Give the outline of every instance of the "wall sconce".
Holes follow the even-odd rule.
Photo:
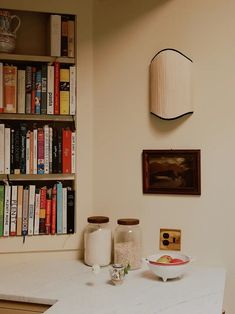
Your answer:
[[[191,97],[191,74],[192,60],[177,50],[171,49],[163,49],[155,55],[150,64],[150,112],[162,119],[175,119],[187,114],[193,113]]]

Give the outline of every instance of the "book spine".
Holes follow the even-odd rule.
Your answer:
[[[63,223],[62,232],[63,234],[67,234],[67,189],[65,186],[62,190],[63,198],[62,209],[63,221],[62,219]]]
[[[54,65],[54,114],[60,114],[60,64],[59,62],[55,62]]]
[[[69,73],[69,69],[61,68],[60,69],[60,114],[64,114],[66,115],[70,113],[70,108],[69,110],[70,102],[70,85],[69,87],[70,82]]]
[[[26,174],[30,174],[30,136],[31,132],[29,129],[26,134]]]
[[[54,66],[52,65],[48,65],[47,74],[47,114],[54,114]]]
[[[47,114],[47,65],[43,63],[41,73],[42,78],[41,79],[42,83],[41,90],[41,114]]]
[[[3,113],[4,111],[4,100],[3,87],[4,83],[2,82],[4,82],[3,69],[3,64],[4,63],[0,62],[0,113]]]
[[[53,143],[53,128],[51,127],[49,127],[49,173],[52,173],[52,169],[53,157],[53,145],[52,147]]]
[[[26,66],[26,70],[25,87],[26,85],[25,90],[26,88],[25,111],[28,115],[29,114],[31,113],[31,109],[32,95],[32,72],[33,74],[32,66]]]
[[[51,214],[51,233],[53,236],[56,232],[56,218],[57,202],[57,193],[56,184],[55,184],[52,189],[52,197]]]
[[[4,105],[4,113],[16,113],[16,109],[17,99],[16,94],[17,96],[17,68],[16,66],[12,66],[4,65],[3,68],[4,85],[3,85]]]
[[[0,174],[4,174],[5,170],[5,165],[4,161],[5,157],[4,151],[5,131],[5,126],[4,124],[0,124]]]
[[[63,129],[62,132],[62,155],[63,153],[62,160],[62,172],[65,173],[71,173],[71,151],[72,151],[71,147],[71,143],[72,133],[70,129]]]
[[[10,218],[11,200],[11,186],[7,185],[5,187],[4,207],[4,233],[3,235],[7,237],[8,235],[9,237],[10,227]]]
[[[34,114],[35,114],[36,110],[35,107],[35,103],[36,87],[36,67],[33,66],[32,69],[32,82],[31,97],[31,113]]]
[[[4,185],[0,185],[0,237],[3,236],[4,224],[4,196],[5,192],[4,189]]]
[[[68,16],[62,15],[61,18],[61,56],[68,56]]]
[[[10,173],[13,174],[14,174],[14,167],[15,167],[14,163],[15,155],[15,129],[11,129],[10,140]]]
[[[71,132],[71,173],[76,173],[76,132]]]
[[[25,236],[28,234],[28,214],[29,198],[29,191],[27,186],[23,191],[23,202],[22,219],[22,235]]]
[[[11,147],[10,142],[11,132],[10,128],[5,128],[5,132],[4,147],[4,163],[5,171],[4,169],[5,174],[10,174],[10,157]]]
[[[61,15],[51,14],[50,17],[50,55],[53,56],[60,56],[61,54]]]
[[[70,234],[75,232],[75,193],[72,189],[68,189],[67,194],[67,233]]]
[[[20,174],[20,170],[21,152],[21,142],[20,129],[18,126],[15,130],[15,136],[14,143],[15,141],[14,154],[14,174]]]
[[[28,144],[30,144],[29,148],[30,146],[30,150],[29,154],[30,152],[29,158],[30,156],[29,161],[29,173],[32,174],[33,174],[33,170],[34,154],[33,156],[34,150],[34,135],[33,131],[30,131],[30,143]]]
[[[58,166],[57,171],[58,173],[62,173],[62,128],[58,128],[58,151],[57,149],[58,155]]]
[[[39,223],[39,234],[45,234],[45,228],[46,210],[46,201],[47,189],[46,187],[42,187],[40,190],[40,206]]]
[[[52,148],[52,173],[57,173],[58,171],[58,131],[55,127],[53,130]]]
[[[33,235],[34,231],[34,223],[35,205],[35,185],[29,185],[29,209],[28,226],[28,235]]]
[[[19,237],[22,233],[22,219],[23,203],[23,187],[22,185],[18,185],[17,200],[17,230],[16,232]]]
[[[37,163],[37,169],[38,174],[44,174],[44,133],[43,128],[38,128],[38,138],[37,143],[38,141],[38,146],[37,150],[38,152]]]
[[[70,78],[70,89],[69,93],[70,97],[70,115],[75,115],[76,113],[76,70],[75,66],[70,66],[69,70],[70,72],[69,76]]]
[[[40,189],[37,188],[35,191],[35,209],[34,226],[34,235],[38,235],[39,233],[39,227],[40,211]]]
[[[10,221],[10,236],[16,236],[17,217],[17,186],[12,186],[11,204]]]
[[[69,19],[68,22],[68,57],[74,58],[75,54],[75,21],[71,19]]]
[[[37,166],[38,162],[37,157],[38,141],[38,131],[39,130],[35,129],[33,131],[33,174],[37,174]]]
[[[35,97],[35,112],[36,114],[40,114],[41,112],[41,105],[42,89],[42,72],[41,70],[37,70],[36,73],[36,82],[35,88],[36,86]]]
[[[44,172],[45,174],[49,174],[49,125],[44,125],[43,129],[44,133]]]
[[[20,149],[20,173],[25,174],[26,172],[26,139],[27,129],[26,125],[23,125],[23,123],[20,127],[21,144]]]
[[[51,209],[52,205],[51,194],[51,189],[48,189],[47,192],[46,206],[46,210],[45,227],[45,232],[46,234],[50,234],[51,230]]]
[[[57,234],[62,234],[63,232],[63,189],[62,184],[63,183],[59,182],[57,184],[57,215],[56,219],[57,225]]]
[[[26,88],[25,90],[26,84],[26,75],[25,70],[19,69],[17,75],[17,111],[19,113],[25,113],[25,101]]]

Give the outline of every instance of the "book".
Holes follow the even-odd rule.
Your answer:
[[[56,220],[57,226],[56,231],[57,229],[57,234],[62,234],[63,232],[63,187],[61,182],[58,182],[57,185],[57,201],[56,199],[57,207],[57,211]]]
[[[45,228],[46,210],[46,205],[47,187],[45,186],[40,189],[40,204],[39,221],[39,234],[45,234]]]
[[[54,62],[54,114],[60,114],[60,63],[58,62]]]
[[[26,85],[26,81],[25,83],[26,75],[25,70],[21,69],[18,69],[17,76],[17,113],[25,113],[25,101]]]
[[[52,189],[52,196],[51,213],[51,233],[53,236],[56,232],[56,218],[57,202],[57,190],[56,185],[55,183]]]
[[[52,146],[52,173],[58,173],[58,132],[57,128],[55,128],[53,129]]]
[[[16,236],[17,231],[16,226],[17,228],[17,202],[18,204],[17,197],[17,193],[18,189],[16,185],[14,185],[12,186],[11,201],[10,218],[10,236]]]
[[[71,141],[72,139],[72,132],[71,130],[67,128],[63,128],[62,131],[62,173],[71,173],[71,165],[72,153],[71,155],[72,149]]]
[[[62,15],[61,18],[61,56],[68,56],[68,21],[69,17],[66,15]]]
[[[10,161],[11,147],[10,140],[11,136],[11,132],[10,128],[6,127],[5,126],[4,139],[4,166],[5,168],[4,173],[6,174],[10,174]]]
[[[54,114],[54,65],[48,65],[47,70],[47,114]]]
[[[67,233],[67,189],[68,188],[64,187],[62,189],[63,198],[62,209],[63,216],[62,220],[63,222],[62,229],[62,233],[65,234]]]
[[[41,70],[41,82],[42,86],[41,87],[41,114],[47,114],[47,65],[45,64],[43,64]]]
[[[75,66],[70,66],[69,70],[70,74],[69,73],[70,83],[70,88],[69,93],[70,99],[69,97],[70,104],[69,109],[70,107],[70,115],[75,115],[76,113],[76,70]]]
[[[45,232],[46,234],[50,234],[51,230],[51,215],[52,205],[52,201],[51,196],[52,190],[50,187],[47,191],[46,206],[46,210],[45,227]]]
[[[26,124],[21,124],[20,127],[20,172],[21,174],[25,174],[26,172],[26,142],[27,128]]]
[[[37,144],[38,142],[37,153],[38,151],[37,160],[37,170],[38,174],[44,174],[44,133],[43,128],[38,128],[37,135],[38,133]]]
[[[3,87],[3,64],[4,63],[0,62],[0,113],[3,113],[4,109],[4,102]]]
[[[36,73],[36,80],[35,85],[36,89],[35,94],[35,112],[36,114],[40,114],[41,112],[41,102],[42,86],[42,72],[41,70],[37,70]]]
[[[75,191],[70,188],[68,188],[67,193],[67,233],[69,234],[74,233],[75,229]]]
[[[61,56],[61,16],[62,15],[52,14],[50,16],[50,55],[53,56]]]
[[[34,231],[34,223],[35,205],[35,185],[29,185],[29,205],[28,222],[28,235],[33,235]]]
[[[76,171],[76,132],[74,131],[75,132],[71,132],[71,173],[75,173]]]
[[[31,114],[35,114],[36,112],[35,103],[36,87],[36,67],[34,66],[32,66],[32,78],[31,95]]]
[[[10,173],[13,174],[14,174],[14,167],[15,151],[15,129],[13,128],[11,128],[10,133]]]
[[[40,189],[38,188],[36,188],[35,193],[35,208],[34,225],[34,235],[38,235],[39,233],[39,227],[40,211]]]
[[[3,236],[4,222],[4,196],[5,192],[4,189],[4,185],[0,185],[0,237]]]
[[[16,108],[17,104],[17,67],[15,66],[4,65],[3,68],[3,85],[4,105],[4,113],[15,113],[17,112]]]
[[[30,147],[29,156],[29,173],[32,174],[33,174],[34,160],[34,135],[33,130],[31,131],[30,129],[29,149]]]
[[[49,173],[52,173],[52,168],[53,158],[52,154],[53,156],[53,146],[52,148],[53,142],[53,128],[51,127],[49,127]]]
[[[5,189],[4,204],[4,231],[3,235],[5,236],[9,236],[10,230],[10,219],[11,201],[11,186],[7,185],[5,185]]]
[[[45,174],[49,174],[49,125],[44,125],[43,129],[44,135],[44,172]]]
[[[23,191],[23,201],[22,218],[22,235],[25,237],[28,233],[28,214],[29,198],[29,192],[28,187],[25,187]]]
[[[25,99],[25,113],[30,114],[31,112],[32,93],[32,77],[33,73],[32,66],[26,66],[25,79],[25,88],[26,92]]]
[[[58,173],[62,173],[62,128],[58,128],[58,166],[57,171]]]
[[[26,172],[24,173],[29,174],[30,174],[30,136],[31,132],[29,129],[26,134]]]
[[[38,162],[37,158],[38,142],[38,132],[37,128],[34,128],[33,131],[33,174],[37,174],[37,168]]]
[[[4,124],[0,124],[0,174],[4,174],[5,170],[5,165],[4,161],[5,157],[4,149],[5,133],[5,126]]]
[[[18,236],[22,234],[22,219],[23,203],[23,187],[22,185],[18,185],[17,198],[17,228],[16,233]]]
[[[68,53],[68,57],[74,58],[75,54],[75,23],[74,19],[69,19],[68,22]]]
[[[69,73],[69,69],[65,68],[60,68],[60,114],[65,114],[65,115],[69,114],[70,110],[69,111],[70,93],[70,85],[69,87],[70,82]]]
[[[14,145],[15,143],[14,150],[14,174],[20,174],[20,170],[21,156],[21,141],[20,128],[18,127],[17,126],[15,130]]]

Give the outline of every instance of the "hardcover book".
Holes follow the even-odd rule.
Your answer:
[[[75,54],[75,23],[74,19],[69,19],[68,22],[68,57],[74,58]]]
[[[36,189],[35,185],[29,185],[29,209],[28,226],[28,235],[33,235],[34,231],[34,223],[35,205],[35,189]]]
[[[44,64],[42,66],[42,73],[41,71],[42,79],[42,83],[41,90],[42,88],[41,95],[41,114],[47,114],[47,66],[48,65]]]
[[[11,202],[10,217],[10,236],[15,236],[16,234],[17,228],[16,230],[17,224],[17,190],[18,190],[17,186],[13,185],[12,188]]]
[[[4,65],[3,68],[3,85],[4,105],[4,113],[15,113],[17,112],[16,108],[17,104],[17,67],[15,66]]]
[[[76,70],[75,66],[70,66],[69,70],[70,72],[69,76],[70,78],[70,96],[70,115],[75,115],[76,113]]]
[[[5,131],[4,146],[4,158],[5,174],[10,174],[10,161],[11,143],[10,145],[11,132],[10,128],[5,127]]]
[[[4,207],[4,236],[9,236],[10,230],[10,219],[11,201],[11,186],[7,185],[5,187]]]
[[[71,173],[71,167],[72,151],[72,147],[71,143],[72,137],[72,131],[69,129],[63,129],[62,132],[62,172],[65,173]]]
[[[60,114],[65,114],[65,115],[69,114],[70,110],[69,108],[70,98],[70,85],[69,87],[70,82],[69,73],[69,69],[61,68],[60,71]]]
[[[0,185],[0,237],[3,236],[4,222],[4,196],[5,192],[4,189],[4,185]]]
[[[28,234],[28,215],[29,199],[29,192],[28,187],[25,187],[23,191],[23,202],[22,219],[22,235],[25,236]]]
[[[10,132],[11,132],[10,137],[10,173],[13,174],[14,174],[14,166],[15,150],[15,129],[11,129]]]
[[[54,114],[60,114],[60,64],[59,62],[55,62],[54,65]]]
[[[31,113],[34,114],[36,113],[35,103],[36,87],[36,67],[33,66],[32,69],[32,81],[31,96]]]
[[[57,215],[56,219],[57,223],[57,234],[62,234],[63,232],[63,187],[61,182],[58,182],[57,185]]]
[[[68,24],[69,16],[66,15],[62,15],[61,18],[61,56],[68,56]]]
[[[44,133],[43,128],[38,128],[38,137],[37,141],[38,145],[37,152],[38,150],[37,160],[38,174],[44,174]]]
[[[26,76],[25,80],[26,88],[25,86],[26,91],[25,100],[25,112],[28,114],[32,113],[31,112],[32,94],[32,77],[33,73],[32,66],[26,66]]]
[[[5,126],[4,124],[0,124],[0,174],[4,174],[5,170],[5,166],[4,161],[5,157],[4,148],[5,130]]]
[[[16,232],[18,236],[22,235],[22,219],[23,203],[23,187],[22,185],[18,185],[17,198],[17,230]]]
[[[3,64],[4,63],[0,62],[0,113],[3,113],[4,109],[4,103],[3,88]]]
[[[67,193],[67,234],[74,233],[75,229],[75,192],[70,188],[68,188]]]
[[[27,126],[25,124],[21,124],[20,127],[20,173],[22,174],[26,174],[26,142]]]
[[[17,77],[17,112],[20,113],[25,113],[25,99],[26,87],[25,76],[26,78],[25,70],[19,69],[18,68]]]
[[[40,189],[38,188],[36,188],[35,193],[35,209],[34,226],[34,234],[37,235],[39,234],[39,227],[40,211]]]
[[[36,114],[40,114],[41,112],[41,100],[42,94],[41,96],[42,92],[42,72],[41,70],[37,70],[36,73],[36,83],[35,87],[36,85],[35,98],[35,112]]]
[[[51,194],[52,190],[51,188],[47,190],[46,206],[46,210],[45,227],[45,232],[46,234],[50,234],[51,230],[51,215],[52,205]]]
[[[47,114],[54,114],[54,65],[48,65],[47,70]]]
[[[21,156],[21,140],[20,129],[18,126],[15,130],[15,134],[14,143],[15,143],[14,150],[14,174],[20,174],[20,170]]]
[[[57,203],[57,191],[56,184],[55,184],[52,189],[52,196],[51,213],[51,233],[53,236],[56,232],[56,219]]]
[[[61,54],[61,15],[52,14],[50,17],[50,55],[53,56],[60,56]]]
[[[45,228],[46,210],[46,201],[47,191],[47,187],[45,186],[40,189],[40,206],[39,223],[39,234],[45,234]]]
[[[62,207],[63,217],[62,221],[63,221],[62,233],[65,234],[67,233],[67,188],[65,187],[64,186],[62,190],[63,196],[63,202]]]

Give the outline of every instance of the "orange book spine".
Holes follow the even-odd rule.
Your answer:
[[[51,212],[52,206],[51,193],[51,189],[49,189],[47,193],[46,206],[46,210],[45,227],[45,232],[46,234],[50,234],[51,230]]]
[[[47,189],[48,188],[44,187],[40,189],[40,203],[39,220],[39,232],[40,234],[44,234],[45,232],[45,228],[46,210],[46,197]]]
[[[56,214],[57,202],[56,204],[57,198],[57,191],[56,186],[55,184],[52,190],[52,197],[51,214],[51,234],[55,234],[56,232]]]
[[[16,102],[17,82],[17,67],[15,66],[10,66],[6,65],[4,66],[3,67],[3,84],[4,104],[4,113],[16,113]]]
[[[60,114],[60,64],[59,62],[55,62],[54,65],[54,114]]]

